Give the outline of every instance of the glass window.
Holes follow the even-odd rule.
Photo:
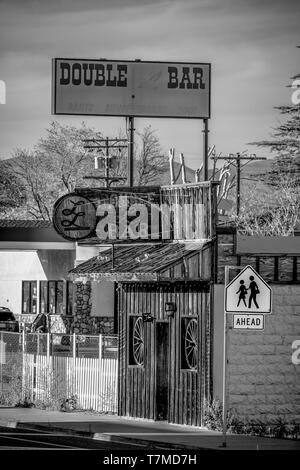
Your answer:
[[[40,281],[40,313],[48,313],[48,281]]]
[[[49,299],[49,304],[48,309],[50,314],[63,314],[63,281],[49,281],[48,283]]]
[[[60,314],[61,316],[64,312],[64,281],[40,281],[40,313]]]
[[[27,314],[37,313],[37,281],[22,281],[22,313],[29,313]]]

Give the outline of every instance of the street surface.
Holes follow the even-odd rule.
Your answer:
[[[144,446],[129,444],[122,444],[105,441],[101,441],[93,439],[67,435],[66,434],[20,429],[16,429],[4,427],[0,427],[0,450],[22,450],[26,449],[31,450],[73,450],[119,450],[117,451],[140,450],[145,449]]]

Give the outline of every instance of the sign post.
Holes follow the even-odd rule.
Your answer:
[[[224,314],[224,323],[223,346],[223,441],[222,446],[226,448],[226,440],[227,420],[227,405],[226,394],[227,388],[226,384],[227,380],[227,316],[228,315]],[[229,266],[225,266],[225,290],[228,284],[229,274]]]
[[[222,447],[226,447],[227,429],[227,362],[227,314],[234,313],[233,324],[233,329],[245,329],[264,330],[264,314],[271,314],[272,308],[272,291],[270,287],[258,273],[250,266],[243,267],[239,266],[225,266],[224,309],[224,327],[223,360],[223,440]],[[242,271],[229,283],[229,273],[230,269],[239,269]]]
[[[52,59],[52,114],[59,115],[119,116],[125,116],[129,125],[128,134],[128,187],[133,186],[134,117],[202,119],[204,124],[203,135],[203,178],[206,182],[208,178],[208,120],[211,114],[211,63],[203,63],[136,61],[97,59],[93,60],[85,59],[56,58]]]
[[[222,447],[226,447],[227,445],[226,439],[227,437],[226,431],[227,433],[227,324],[226,305],[225,308],[224,320],[223,341],[223,438]],[[224,292],[226,293],[227,286],[229,285],[229,273],[230,269],[241,269],[241,266],[225,266],[225,287]]]

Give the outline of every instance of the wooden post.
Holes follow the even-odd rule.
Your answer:
[[[201,164],[201,166],[196,170],[195,171],[195,181],[196,183],[200,182],[200,176],[203,169],[203,164]]]
[[[180,153],[180,158],[182,174],[182,183],[185,184],[186,182],[186,173],[184,157],[183,153]]]
[[[170,180],[172,186],[175,182],[174,171],[174,162],[175,152],[175,148],[170,148],[169,152],[169,156],[170,172]]]

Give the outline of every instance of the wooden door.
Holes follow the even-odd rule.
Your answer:
[[[168,420],[168,408],[169,404],[168,400],[169,394],[169,373],[168,369],[169,357],[169,323],[164,321],[157,321],[156,324],[156,420]]]

